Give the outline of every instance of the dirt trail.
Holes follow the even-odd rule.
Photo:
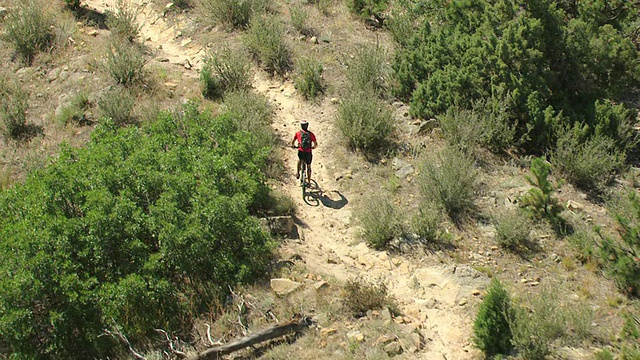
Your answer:
[[[422,333],[425,345],[418,353],[403,355],[412,358],[461,360],[482,358],[480,352],[472,347],[470,340],[472,320],[467,307],[476,300],[474,293],[486,285],[487,279],[468,267],[436,266],[421,266],[401,257],[370,249],[363,243],[355,244],[350,222],[352,201],[357,195],[342,189],[334,174],[343,171],[335,161],[331,142],[337,135],[332,123],[337,106],[326,99],[321,105],[310,105],[297,97],[292,83],[269,78],[262,72],[257,72],[254,81],[255,90],[265,95],[272,103],[276,111],[274,130],[285,141],[289,142],[298,127],[299,118],[307,118],[310,122],[310,128],[318,137],[319,146],[314,152],[313,177],[316,187],[311,189],[312,196],[304,203],[292,170],[286,183],[280,186],[297,201],[300,224],[301,241],[286,242],[284,246],[301,256],[309,271],[316,274],[335,277],[339,282],[358,276],[367,276],[384,279],[392,295],[396,297],[404,313],[404,323],[417,329]],[[140,37],[146,45],[157,51],[157,56],[167,58],[170,63],[184,65],[187,59],[193,68],[186,71],[186,76],[196,76],[204,51],[179,35],[179,31],[154,10],[148,0],[135,0],[131,3],[141,9],[138,19],[142,25]],[[86,0],[87,5],[101,12],[115,9],[116,0]],[[298,158],[293,149],[284,160],[289,169],[293,169]]]

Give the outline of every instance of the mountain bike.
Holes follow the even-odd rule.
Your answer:
[[[306,178],[307,176],[307,164],[304,160],[301,163],[301,174],[300,178],[301,182],[302,196],[303,200],[305,197],[306,190],[307,184]]]

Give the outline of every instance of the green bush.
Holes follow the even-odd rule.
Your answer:
[[[138,83],[143,81],[145,76],[144,69],[146,62],[141,50],[135,45],[114,38],[106,50],[105,59],[105,69],[117,84],[128,85]]]
[[[0,117],[3,135],[7,138],[12,139],[18,139],[24,134],[27,128],[27,123],[26,125],[29,94],[17,82],[10,80],[3,76],[0,76]]]
[[[347,6],[352,13],[360,16],[364,18],[368,18],[372,16],[378,18],[382,18],[382,14],[385,12],[388,5],[388,0],[346,0]]]
[[[552,222],[557,222],[563,209],[556,198],[553,195],[555,188],[548,178],[550,174],[551,166],[544,158],[539,157],[532,160],[530,169],[533,176],[526,176],[526,180],[532,187],[520,200],[520,206],[526,209],[537,219],[546,219]]]
[[[387,308],[393,312],[397,312],[397,305],[394,299],[388,293],[388,289],[384,281],[380,279],[374,280],[362,278],[353,278],[348,280],[344,287],[344,294],[343,303],[348,310],[356,317],[361,317],[366,315],[367,311],[372,310],[377,310]]]
[[[477,172],[471,159],[459,150],[455,148],[447,148],[434,156],[424,161],[418,180],[421,194],[425,201],[434,203],[446,211],[449,216],[455,219],[466,211],[472,209],[474,205],[474,195],[477,184]]]
[[[78,9],[80,6],[80,0],[64,0],[66,6],[70,8],[71,9]]]
[[[497,354],[509,354],[511,348],[512,332],[509,324],[509,320],[513,315],[510,297],[506,290],[499,280],[494,277],[480,306],[473,326],[474,334],[473,340],[476,347],[483,351],[488,359]]]
[[[640,296],[640,263],[638,260],[640,256],[640,198],[636,192],[630,192],[628,200],[632,211],[622,212],[618,209],[615,214],[619,239],[612,238],[601,234],[601,255],[603,262],[608,264],[607,271],[612,277],[621,291],[630,296]]]
[[[482,122],[479,114],[471,110],[466,110],[455,107],[451,107],[445,114],[437,117],[437,119],[441,127],[443,136],[449,145],[458,149],[468,156],[473,156],[477,147],[482,142]]]
[[[284,32],[284,28],[277,17],[272,16],[258,17],[252,19],[247,33],[244,38],[245,44],[249,52],[262,66],[267,72],[283,75],[291,68],[291,52],[285,41]]]
[[[313,99],[320,95],[324,92],[324,86],[322,76],[323,68],[320,62],[314,59],[308,58],[303,58],[297,65],[294,77],[294,81],[296,89],[301,92],[301,93],[305,99]]]
[[[260,94],[247,91],[231,92],[226,95],[223,104],[223,111],[234,123],[238,129],[248,132],[255,143],[255,148],[272,148],[276,142],[271,124],[273,119],[273,110],[267,98]]]
[[[139,34],[141,26],[137,24],[138,11],[130,4],[129,0],[117,0],[115,6],[115,12],[107,12],[107,18],[106,23],[111,32],[117,36],[130,42],[134,40]]]
[[[418,212],[412,219],[412,231],[419,235],[424,241],[429,242],[438,240],[440,236],[440,232],[439,230],[441,221],[443,220],[441,208],[436,205],[436,204],[428,202],[423,202],[418,210]]]
[[[313,34],[313,29],[308,25],[308,21],[309,15],[306,7],[302,4],[299,3],[289,7],[290,18],[291,24],[294,28],[298,32],[303,35],[309,36]]]
[[[515,209],[499,213],[494,216],[494,220],[496,229],[496,238],[500,246],[503,248],[514,250],[519,250],[526,246],[530,239],[531,223],[528,216],[520,209]]]
[[[589,192],[602,193],[608,184],[613,180],[615,175],[624,165],[625,154],[620,151],[613,139],[603,135],[595,135],[585,139],[583,133],[583,128],[576,125],[573,129],[564,131],[558,138],[555,149],[552,154],[551,161],[558,170],[570,183],[583,190]]]
[[[251,88],[251,66],[247,59],[246,55],[240,50],[233,50],[225,46],[222,50],[217,53],[211,54],[205,58],[204,64],[200,74],[200,80],[202,89],[202,93],[205,98],[214,99],[221,98],[228,92],[247,90]]]
[[[98,101],[98,110],[100,121],[103,122],[107,121],[112,123],[117,127],[132,123],[134,119],[132,115],[132,111],[135,103],[135,99],[127,89],[120,87],[116,87],[109,90],[102,95]]]
[[[403,4],[400,6],[394,6],[387,23],[387,27],[394,41],[402,47],[407,46],[417,30],[414,24],[416,17],[409,9],[410,5],[408,4]]]
[[[3,39],[13,45],[16,53],[26,64],[30,65],[38,52],[50,50],[54,42],[54,34],[52,30],[54,28],[55,20],[53,15],[46,3],[39,0],[25,0],[15,2],[15,6],[7,14],[3,23],[4,30]]]
[[[385,147],[389,141],[395,130],[394,120],[391,112],[387,105],[382,101],[373,92],[355,92],[348,95],[340,104],[338,108],[338,113],[336,117],[336,125],[342,134],[348,141],[350,147],[368,152],[372,152]]]
[[[402,235],[403,231],[400,214],[396,209],[389,194],[377,194],[368,196],[362,200],[362,203],[358,206],[354,212],[354,216],[357,222],[362,228],[361,235],[368,245],[376,249],[383,249],[396,237]]]
[[[153,328],[162,328],[170,333],[188,333],[193,327],[190,321],[195,313],[224,300],[229,289],[264,276],[271,261],[273,244],[258,220],[248,211],[267,190],[262,172],[266,161],[266,152],[256,151],[248,132],[238,130],[229,117],[199,113],[196,104],[189,104],[178,114],[162,113],[157,120],[141,127],[113,128],[96,127],[89,143],[79,148],[65,147],[53,163],[31,175],[25,182],[0,192],[0,247],[3,257],[0,267],[0,343],[3,353],[18,358],[72,359],[121,358],[127,350],[121,342],[102,335],[105,329],[120,329],[137,349],[143,351],[158,337]]]
[[[380,95],[385,94],[387,87],[387,79],[389,70],[386,64],[385,53],[382,48],[375,46],[365,46],[358,49],[356,55],[348,62],[347,75],[349,90],[351,92],[374,92]]]
[[[70,100],[68,104],[63,107],[56,117],[58,122],[64,125],[71,123],[78,125],[82,125],[90,121],[86,118],[86,111],[92,106],[87,93],[82,91],[75,94]]]
[[[200,4],[204,9],[209,18],[226,27],[234,29],[244,29],[249,26],[250,22],[253,18],[261,15],[265,10],[267,1],[263,0],[200,0]]]

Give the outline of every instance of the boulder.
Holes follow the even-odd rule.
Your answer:
[[[391,357],[398,355],[400,355],[403,351],[402,347],[400,343],[396,341],[394,341],[384,346],[384,351]]]
[[[263,218],[261,220],[262,224],[267,227],[272,234],[277,235],[287,235],[292,233],[294,222],[292,216],[276,216]]]
[[[293,281],[289,279],[283,278],[275,278],[270,280],[270,285],[272,289],[276,294],[281,295],[287,295],[295,291],[304,285],[298,282]]]

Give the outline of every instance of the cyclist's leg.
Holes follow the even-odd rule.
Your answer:
[[[296,175],[296,179],[298,179],[300,178],[300,174],[303,158],[303,154],[300,154],[303,152],[298,151],[298,158]]]
[[[312,171],[311,167],[312,159],[312,153],[308,153],[307,162],[307,181],[310,185],[311,181],[311,177]]]

